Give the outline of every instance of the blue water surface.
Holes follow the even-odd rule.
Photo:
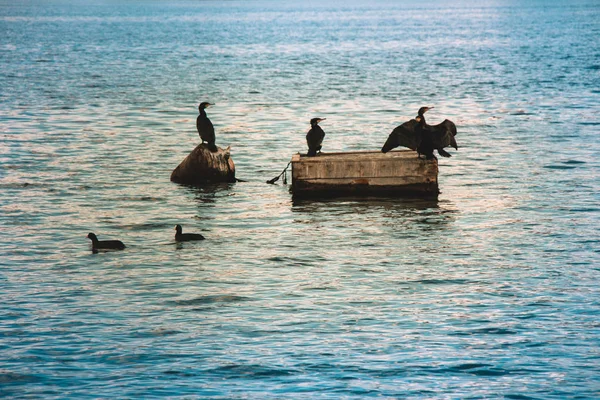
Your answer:
[[[350,398],[531,399],[600,398],[600,116],[600,4],[596,1],[300,1],[0,0],[0,398]],[[378,150],[394,127],[414,116],[420,106],[435,106],[427,115],[429,124],[449,118],[457,124],[459,149],[440,161],[439,200],[365,199],[293,200],[286,186],[264,184],[282,170],[294,153],[306,151],[305,136],[311,117],[324,117],[324,152]],[[217,103],[208,110],[221,147],[229,146],[241,183],[194,188],[170,183],[170,173],[199,141],[194,122],[199,101]],[[92,254],[86,235],[92,230],[102,239],[120,239],[128,245],[125,251]],[[204,242],[175,244],[173,225],[207,236]]]

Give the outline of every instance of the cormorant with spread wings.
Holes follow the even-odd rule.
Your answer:
[[[419,157],[423,154],[428,159],[434,159],[433,150],[437,150],[439,155],[446,157],[452,157],[444,148],[450,146],[458,150],[457,143],[455,137],[457,133],[456,126],[453,122],[447,119],[441,123],[436,125],[428,125],[423,114],[434,107],[421,107],[416,118],[406,122],[395,128],[389,136],[381,151],[385,153],[399,146],[407,147],[417,151]]]

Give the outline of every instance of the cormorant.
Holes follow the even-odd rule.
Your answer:
[[[205,239],[203,235],[199,234],[191,233],[182,233],[182,226],[178,224],[175,228],[176,232],[175,236],[175,240],[179,242],[186,241],[204,240]]]
[[[96,235],[90,232],[87,236],[92,242],[92,252],[96,252],[99,250],[123,250],[126,246],[121,241],[117,240],[111,240],[99,241]]]
[[[406,122],[393,130],[382,148],[382,152],[387,152],[396,147],[403,146],[417,151],[419,157],[423,154],[428,159],[434,159],[433,150],[437,150],[439,154],[444,157],[452,157],[443,148],[451,146],[458,150],[458,148],[455,138],[457,132],[455,124],[451,121],[446,119],[442,123],[435,125],[428,125],[423,114],[434,107],[421,107],[418,112],[418,116],[414,119]]]
[[[310,120],[311,128],[308,132],[306,136],[307,143],[308,147],[308,151],[307,156],[316,156],[317,152],[321,150],[323,140],[326,134],[318,124],[327,118],[314,118]]]
[[[196,122],[198,132],[203,144],[206,141],[210,151],[215,152],[218,150],[215,144],[215,133],[213,125],[209,119],[206,114],[205,109],[213,104],[206,102],[202,102],[199,106],[199,115]]]

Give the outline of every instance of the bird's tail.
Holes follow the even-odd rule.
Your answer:
[[[311,157],[316,156],[317,152],[316,153],[316,149],[309,149],[307,155],[307,156]]]
[[[211,152],[217,152],[218,150],[217,145],[216,147],[215,143],[208,143],[208,147]]]

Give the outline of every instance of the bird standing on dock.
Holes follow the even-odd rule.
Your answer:
[[[90,232],[87,236],[92,242],[92,252],[96,253],[100,250],[123,250],[126,246],[121,241],[117,240],[113,240],[99,241],[96,235]]]
[[[190,241],[203,240],[205,239],[203,235],[199,234],[191,233],[182,233],[182,226],[178,224],[175,228],[176,232],[175,236],[175,240],[179,242],[186,241]]]
[[[398,146],[403,146],[417,151],[419,157],[423,154],[427,160],[436,158],[432,150],[437,150],[439,154],[444,157],[452,157],[443,148],[451,146],[458,150],[457,143],[455,137],[457,133],[456,126],[452,121],[446,119],[441,123],[433,126],[427,124],[423,114],[434,107],[421,107],[416,118],[406,122],[394,129],[388,138],[381,151],[385,153]]]
[[[218,150],[215,144],[216,139],[213,124],[207,116],[205,109],[213,104],[206,102],[202,102],[199,106],[199,115],[197,118],[196,124],[199,135],[202,141],[202,143],[206,142],[211,152],[215,152]]]
[[[322,129],[318,124],[327,118],[314,118],[310,120],[311,128],[308,132],[306,136],[307,143],[308,147],[308,151],[307,156],[316,156],[317,152],[320,152],[322,147],[322,143],[325,136],[325,132]]]

